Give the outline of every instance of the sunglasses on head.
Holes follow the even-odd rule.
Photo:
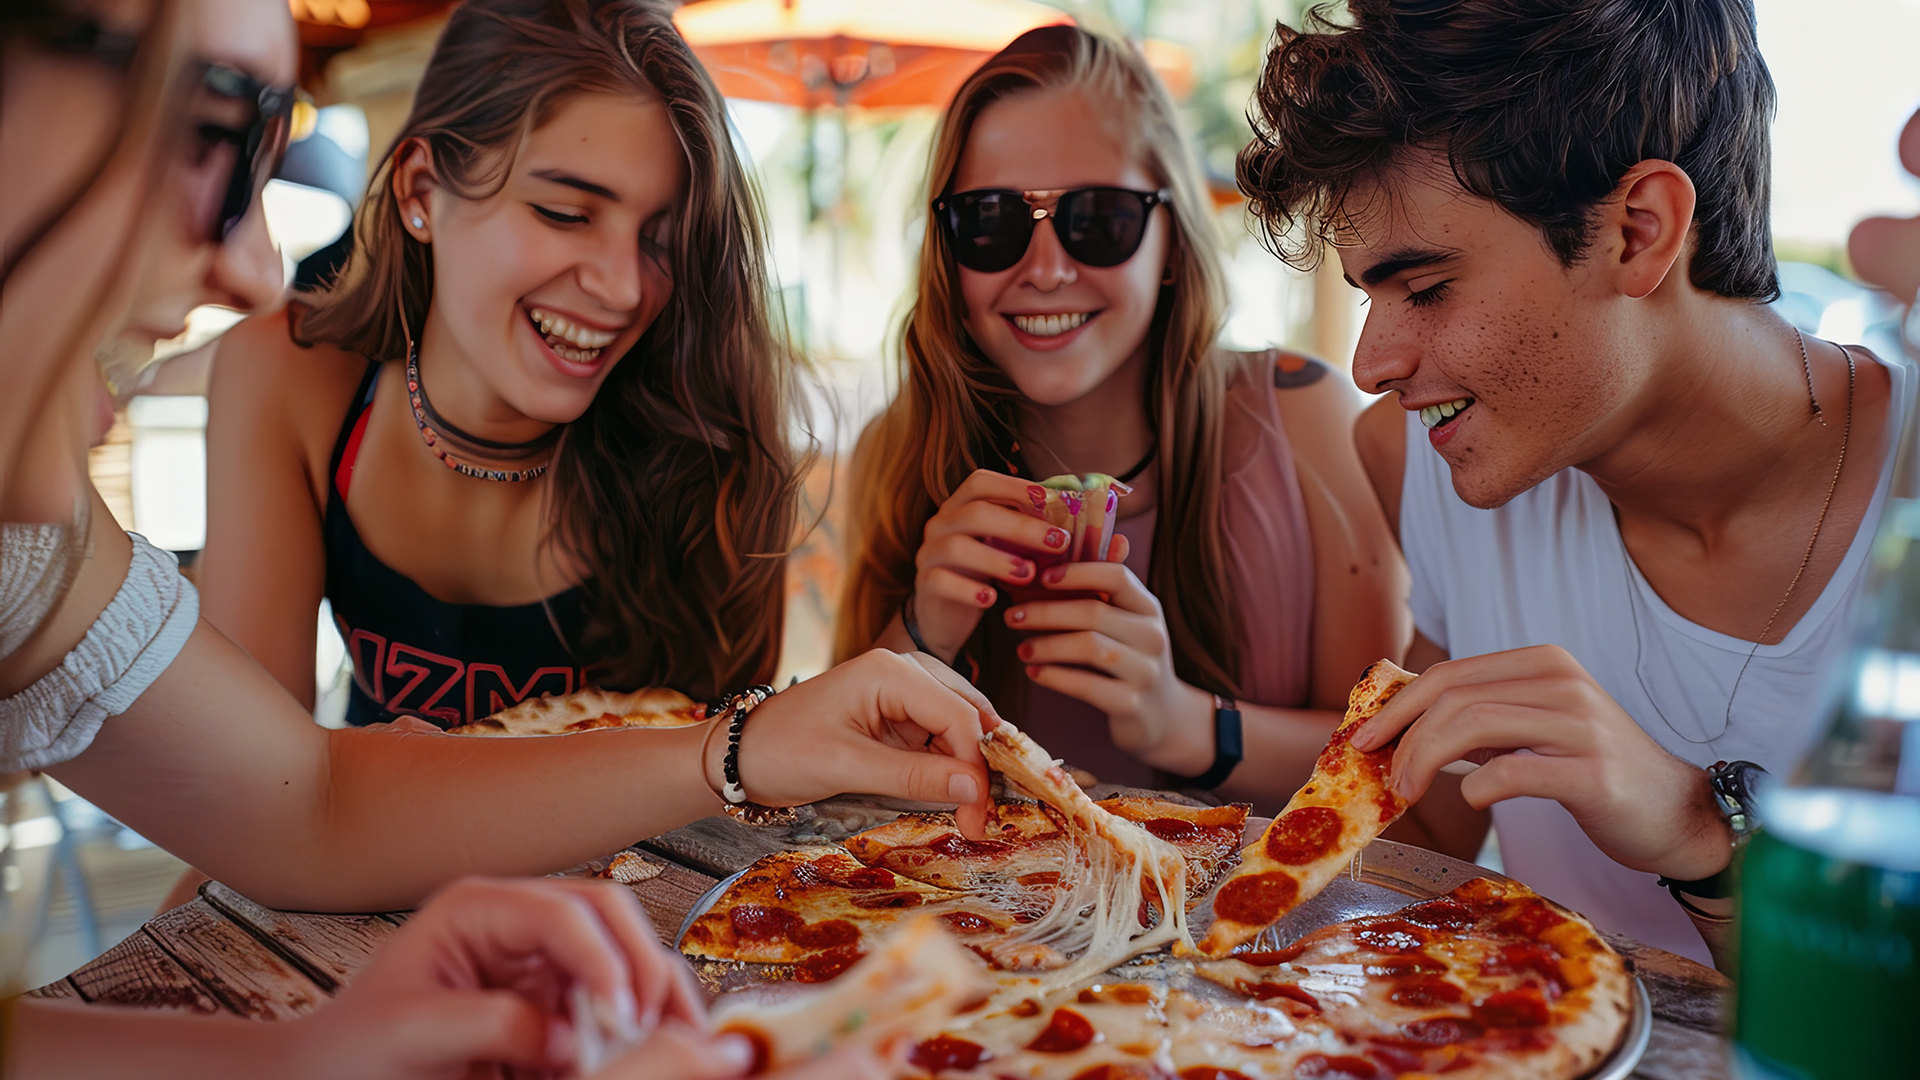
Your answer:
[[[1152,209],[1171,200],[1167,189],[1146,192],[1114,187],[1089,187],[1066,190],[977,189],[944,196],[931,203],[959,266],[988,274],[1012,268],[1024,257],[1038,221],[1050,217],[1061,248],[1076,261],[1091,267],[1112,267],[1128,261],[1140,247]]]
[[[218,97],[243,101],[253,107],[253,115],[244,127],[230,127],[203,122],[197,130],[206,146],[227,142],[235,147],[235,160],[215,219],[205,226],[210,239],[223,243],[246,215],[280,161],[287,146],[295,97],[295,88],[270,86],[243,72],[217,64],[206,64],[201,82],[206,91]]]

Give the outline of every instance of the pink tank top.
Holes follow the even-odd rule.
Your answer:
[[[1246,702],[1279,707],[1303,707],[1308,700],[1313,599],[1313,554],[1300,487],[1273,389],[1274,353],[1251,355],[1228,387],[1223,442],[1222,542],[1228,583],[1234,588],[1240,634],[1242,695]],[[1018,663],[993,663],[983,658],[983,688],[1005,715],[1066,763],[1093,773],[1100,782],[1142,787],[1166,787],[1164,776],[1121,750],[1111,739],[1105,714],[1092,706],[1030,682]],[[1157,508],[1119,520],[1117,530],[1131,544],[1127,566],[1143,581],[1148,580]],[[1010,651],[1015,645],[1011,634],[989,633],[985,648]]]

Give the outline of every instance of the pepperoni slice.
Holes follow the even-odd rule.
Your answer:
[[[1316,1013],[1320,1011],[1320,1004],[1311,994],[1296,984],[1283,983],[1261,982],[1245,989],[1251,997],[1261,1000],[1281,999],[1297,1003]]]
[[[895,876],[888,870],[876,867],[869,867],[854,872],[837,882],[845,887],[856,890],[864,890],[890,888],[895,884]]]
[[[1283,815],[1268,832],[1265,851],[1272,860],[1283,865],[1304,865],[1315,861],[1332,852],[1338,843],[1343,827],[1341,815],[1330,807],[1313,806],[1299,808]]]
[[[1298,896],[1299,886],[1297,880],[1285,872],[1272,871],[1230,880],[1220,891],[1215,900],[1215,912],[1218,917],[1243,924],[1262,925],[1272,922]]]
[[[850,921],[836,919],[803,925],[792,930],[788,937],[797,945],[812,949],[825,949],[856,944],[860,938],[860,930]]]
[[[948,834],[937,838],[925,846],[937,853],[951,857],[999,856],[1013,851],[1013,844],[1003,841],[989,840],[973,841],[956,834]]]
[[[1562,972],[1559,953],[1549,946],[1535,942],[1515,942],[1502,946],[1497,953],[1482,962],[1480,969],[1482,975],[1495,976],[1533,972],[1543,977],[1552,991],[1557,994],[1566,989],[1566,982]]]
[[[1510,915],[1502,921],[1501,928],[1524,938],[1537,939],[1546,931],[1569,920],[1544,902],[1536,900],[1530,900],[1516,905]]]
[[[1179,819],[1162,817],[1149,820],[1143,823],[1143,827],[1159,839],[1176,844],[1190,842],[1199,838],[1203,831],[1193,823]]]
[[[1236,1070],[1214,1066],[1198,1065],[1181,1070],[1178,1074],[1181,1080],[1252,1080],[1244,1074]]]
[[[1147,1068],[1129,1063],[1101,1063],[1073,1075],[1072,1080],[1155,1080],[1156,1074]]]
[[[1276,966],[1296,960],[1306,949],[1310,943],[1303,941],[1282,950],[1233,954],[1231,958],[1239,960],[1253,966],[1260,967]]]
[[[1094,1042],[1096,1033],[1092,1025],[1083,1015],[1070,1009],[1062,1007],[1055,1009],[1046,1027],[1025,1048],[1038,1052],[1053,1053],[1069,1053],[1080,1049]]]
[[[1416,952],[1381,958],[1366,964],[1366,974],[1384,976],[1397,980],[1407,979],[1419,976],[1445,974],[1449,969],[1445,963],[1422,952]]]
[[[819,983],[832,980],[856,964],[864,955],[857,947],[839,947],[811,955],[800,961],[795,967],[795,981],[803,983]]]
[[[1380,1074],[1374,1064],[1363,1058],[1349,1055],[1329,1055],[1315,1053],[1304,1056],[1297,1062],[1293,1076],[1299,1080],[1321,1080],[1325,1078],[1340,1078],[1344,1080],[1372,1080]]]
[[[757,941],[769,941],[787,937],[802,924],[802,920],[792,912],[756,905],[742,905],[732,909],[729,918],[734,935],[739,939]]]
[[[991,1059],[992,1055],[985,1047],[967,1040],[947,1035],[938,1035],[915,1045],[908,1053],[909,1063],[930,1073],[937,1073],[947,1070],[967,1071],[976,1068],[981,1062]]]
[[[1465,993],[1462,987],[1446,979],[1432,976],[1423,976],[1401,981],[1389,994],[1389,999],[1394,1003],[1411,1007],[1422,1008],[1458,1003],[1464,999]]]
[[[1482,1035],[1485,1029],[1481,1024],[1471,1019],[1448,1016],[1437,1016],[1410,1022],[1401,1026],[1402,1035],[1412,1044],[1426,1046],[1444,1046],[1468,1042]]]
[[[1437,931],[1459,931],[1473,927],[1478,921],[1475,913],[1465,906],[1449,898],[1444,897],[1419,903],[1403,909],[1398,914],[1404,920],[1418,926]]]
[[[980,933],[992,929],[992,923],[982,916],[967,912],[952,912],[940,916],[954,931],[961,933]]]
[[[1471,1009],[1475,1019],[1489,1028],[1524,1028],[1545,1026],[1550,1020],[1550,1010],[1543,995],[1538,987],[1530,985],[1493,994]]]

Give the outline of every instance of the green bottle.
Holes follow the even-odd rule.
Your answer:
[[[1762,829],[1744,849],[1739,898],[1733,1072],[1741,1080],[1823,1080],[1827,1078],[1920,1077],[1920,496],[1913,427],[1909,423],[1875,541],[1861,635],[1834,690],[1826,732],[1790,780],[1765,785],[1758,799]]]

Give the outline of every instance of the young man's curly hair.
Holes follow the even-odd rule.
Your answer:
[[[1312,264],[1344,220],[1344,200],[1357,182],[1389,174],[1422,152],[1443,155],[1461,187],[1537,227],[1563,265],[1577,262],[1592,239],[1591,213],[1633,165],[1648,158],[1670,161],[1686,171],[1697,191],[1690,279],[1697,288],[1729,297],[1768,302],[1779,294],[1769,226],[1770,131],[1775,87],[1757,48],[1751,0],[1348,0],[1343,23],[1325,5],[1307,14],[1304,32],[1279,25],[1249,114],[1256,136],[1238,157],[1237,179],[1277,254],[1293,264]]]

